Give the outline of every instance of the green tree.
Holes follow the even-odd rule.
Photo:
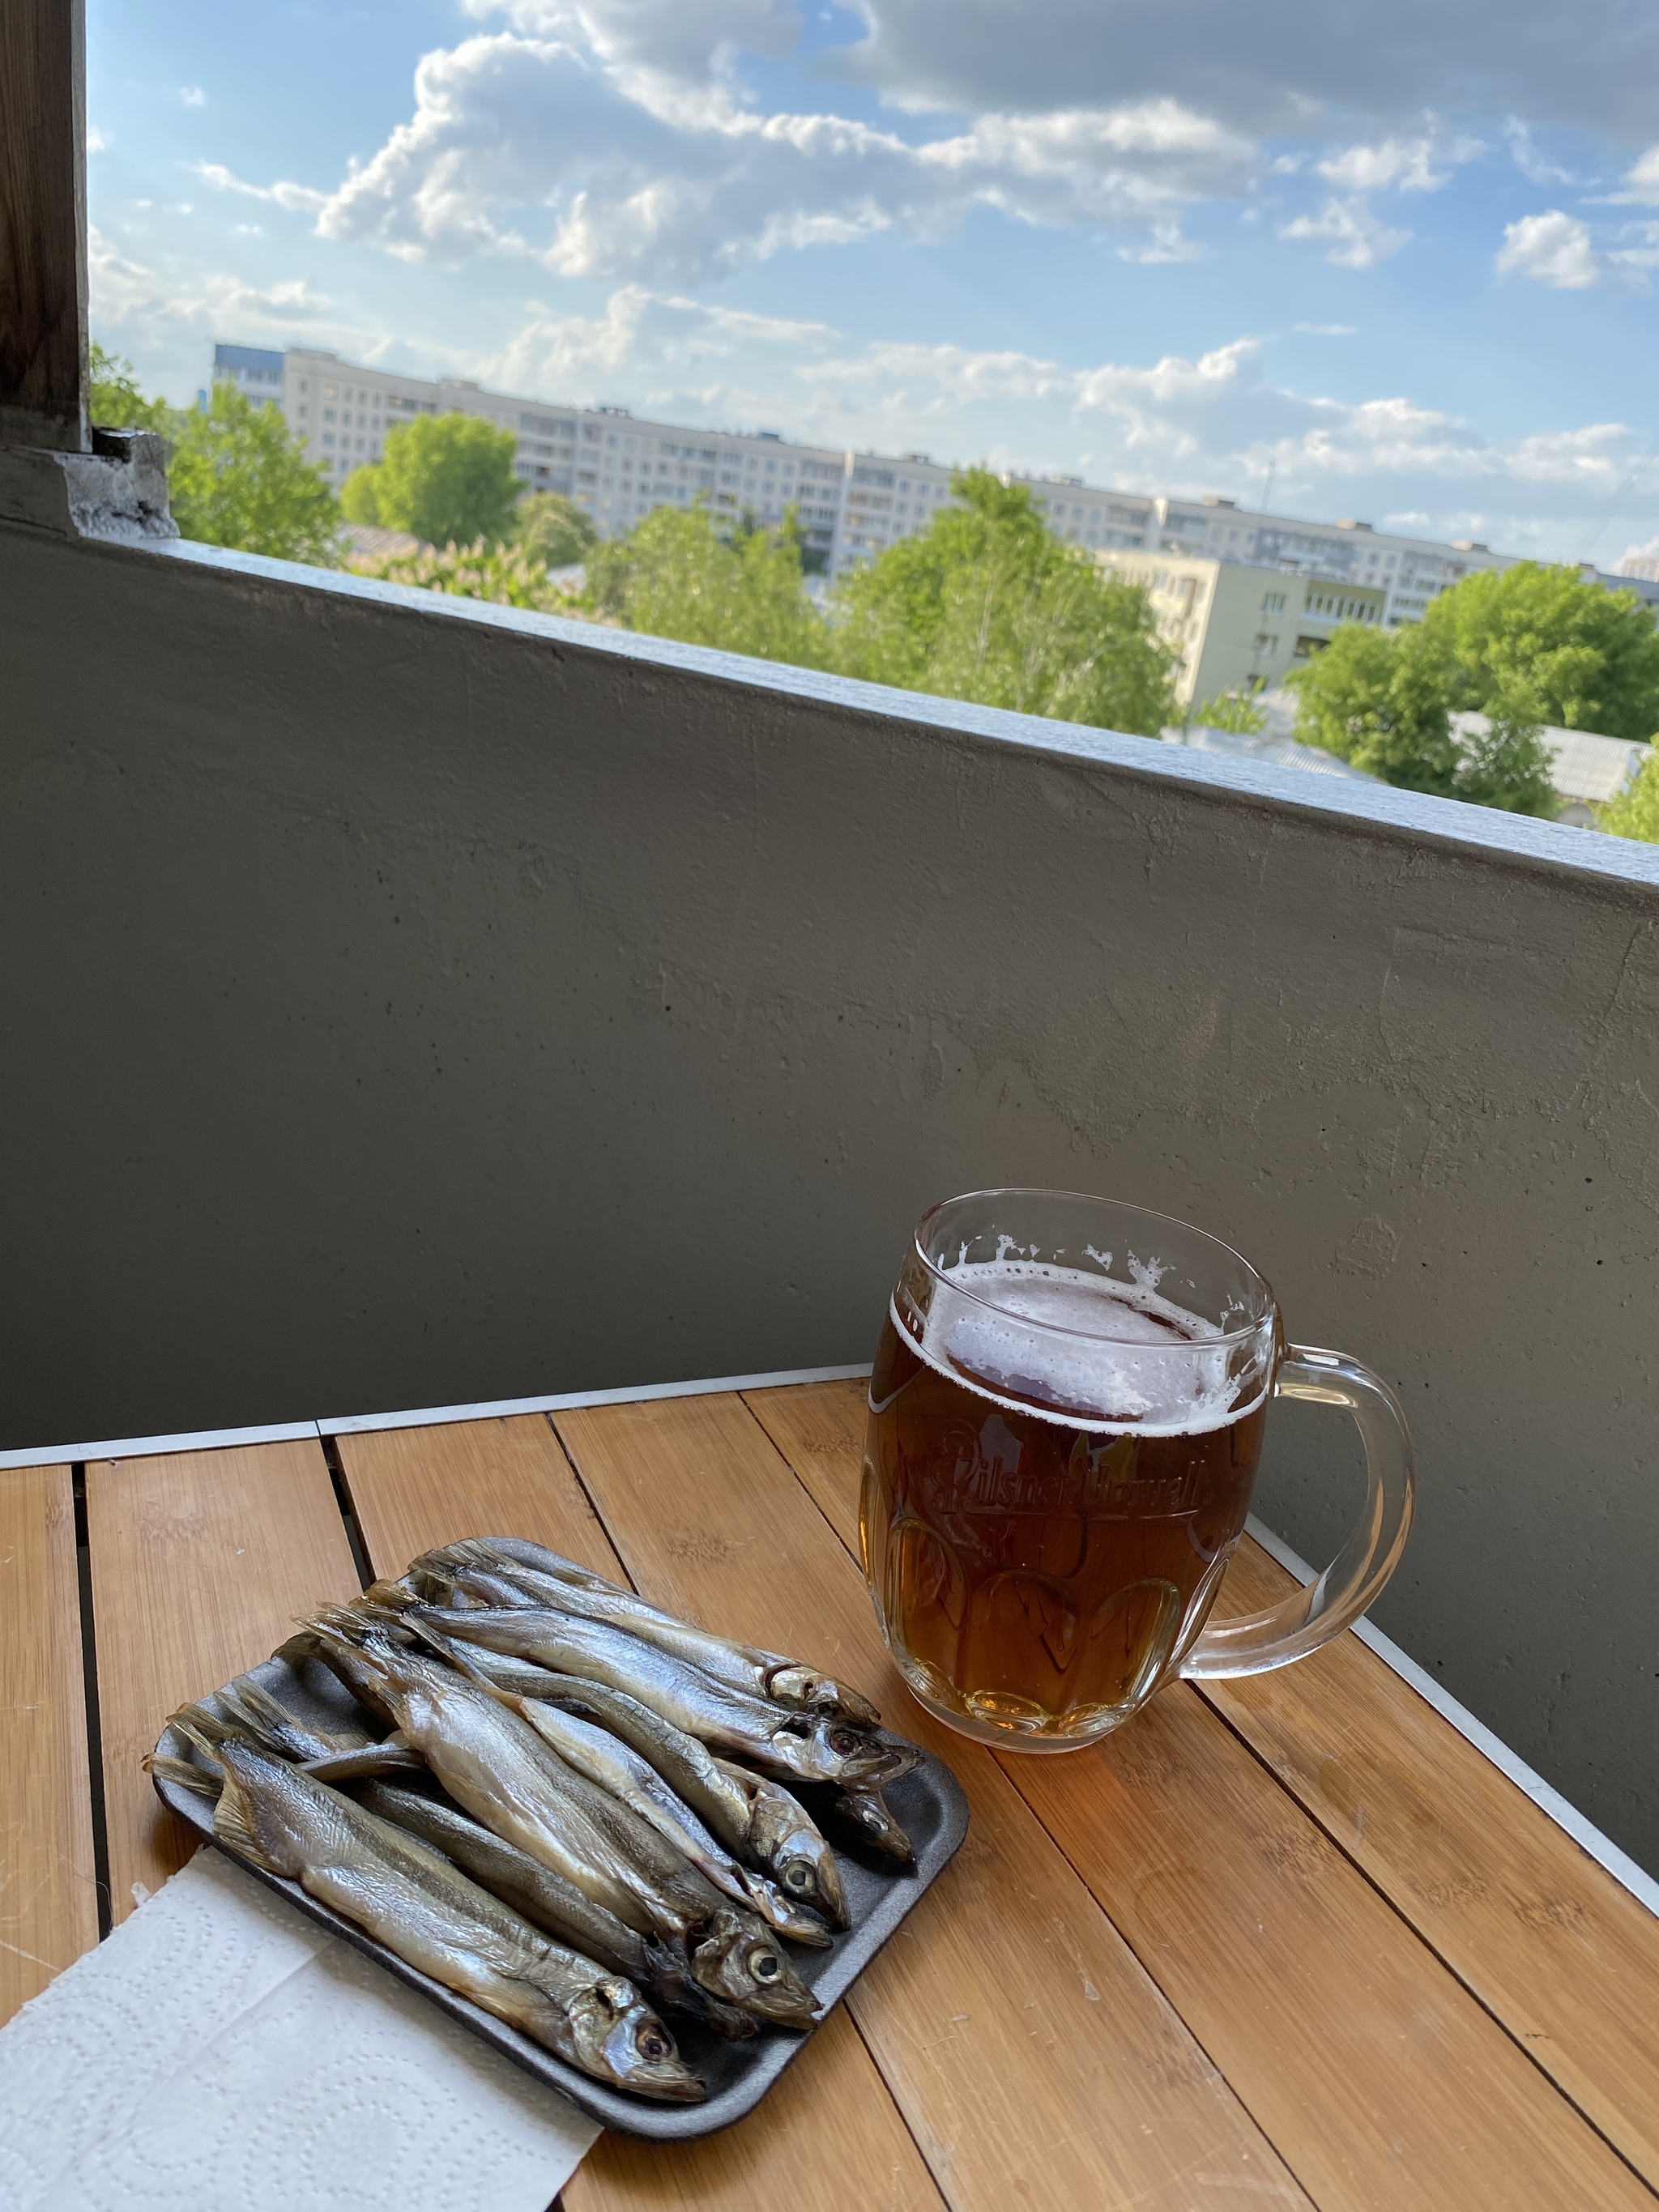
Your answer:
[[[1659,748],[1650,756],[1626,791],[1600,810],[1600,828],[1613,835],[1643,842],[1659,843]]]
[[[1174,713],[1171,672],[1179,655],[1159,636],[1145,590],[1100,570],[1085,551],[1062,544],[1048,529],[1024,485],[1006,485],[988,471],[973,468],[953,477],[952,492],[964,505],[939,511],[925,530],[898,542],[840,586],[832,608],[832,664],[845,672],[913,690],[1146,735],[1156,734]]]
[[[701,503],[689,511],[659,507],[625,537],[597,544],[586,560],[589,603],[593,610],[640,632],[799,665],[823,665],[828,645],[825,626],[805,592],[793,512],[776,532],[756,529],[740,522],[721,523]]]
[[[434,546],[499,544],[511,536],[514,509],[521,487],[514,468],[517,441],[513,433],[472,416],[452,412],[394,426],[387,432],[382,460],[356,471],[343,488],[343,510],[351,521],[403,530]]]
[[[277,409],[252,401],[227,381],[214,386],[208,408],[179,411],[171,416],[168,479],[171,510],[184,538],[264,555],[329,567],[338,560],[339,506],[319,469],[306,462],[301,441],[291,434]]]
[[[1425,653],[1420,629],[1391,633],[1367,625],[1346,623],[1337,629],[1327,647],[1285,679],[1299,698],[1296,736],[1391,784],[1444,796],[1454,796],[1462,754],[1450,725],[1447,693],[1450,679],[1443,655]]]
[[[142,428],[159,432],[167,439],[169,507],[183,538],[319,566],[332,566],[338,558],[339,507],[319,470],[305,461],[302,441],[291,434],[278,410],[251,401],[228,381],[215,384],[206,409],[178,410],[142,394],[132,364],[93,341],[90,349],[89,409],[92,421],[111,428]]]
[[[1659,639],[1651,609],[1632,592],[1610,592],[1566,568],[1523,562],[1504,571],[1477,573],[1431,602],[1421,627],[1455,672],[1452,708],[1478,709],[1512,721],[1522,719],[1644,741],[1659,730]]]
[[[1192,706],[1183,716],[1183,723],[1244,734],[1259,734],[1267,727],[1268,717],[1261,708],[1234,690]]]
[[[1474,804],[1552,819],[1560,810],[1553,783],[1553,763],[1541,739],[1540,725],[1525,707],[1495,700],[1489,709],[1487,731],[1464,737],[1454,795]]]
[[[520,500],[514,522],[514,540],[527,556],[552,570],[581,562],[599,540],[599,533],[590,517],[570,499],[557,493],[538,492],[527,495]]]
[[[138,428],[171,434],[173,412],[161,399],[147,399],[139,389],[133,364],[125,357],[111,354],[94,339],[89,348],[88,413],[92,422],[109,428]]]
[[[1559,807],[1536,717],[1524,699],[1493,697],[1488,732],[1473,738],[1459,738],[1450,719],[1460,695],[1461,672],[1445,637],[1423,623],[1390,633],[1364,624],[1340,625],[1326,647],[1286,679],[1299,696],[1296,735],[1392,785],[1514,811],[1553,817]]]
[[[531,611],[569,611],[570,602],[548,579],[545,565],[517,546],[489,546],[481,539],[463,549],[455,546],[375,560],[355,558],[349,563],[354,574]]]

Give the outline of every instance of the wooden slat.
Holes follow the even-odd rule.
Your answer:
[[[350,1597],[360,1587],[327,1466],[318,1443],[292,1443],[88,1464],[86,1480],[112,1912],[118,1922],[133,1909],[135,1883],[152,1893],[191,1855],[191,1833],[162,1809],[141,1765],[169,1711],[258,1662],[291,1633],[294,1619],[319,1601]]]
[[[868,1416],[867,1377],[744,1393],[744,1403],[791,1466],[854,1559],[860,1558],[858,1525],[862,1460]]]
[[[988,1754],[933,1724],[907,1699],[882,1650],[862,1582],[836,1538],[742,1404],[728,1395],[562,1413],[556,1422],[615,1545],[647,1594],[732,1635],[804,1653],[884,1700],[899,1723],[949,1758],[970,1797],[973,1823],[963,1850],[849,1994],[848,2007],[948,2201],[961,2212],[1029,2203],[1189,2212],[1194,2203],[1257,2212],[1264,2201],[1305,2206],[1303,2191]]]
[[[1063,1759],[1008,1759],[1016,1783],[1318,2203],[1364,2203],[1512,2212],[1518,2207],[1653,2208],[1652,2195],[1243,1744],[1218,1737],[1213,1716],[1191,1689],[1178,1684],[1100,1748]]]
[[[1059,1760],[1009,1758],[1008,1769],[1318,2201],[1340,2201],[1358,2172],[1391,2173],[1395,2185],[1481,2205],[1650,2203],[1648,2196],[1560,2100],[1544,2094],[1517,2045],[1480,2012],[1241,1747],[1218,1741],[1200,1701],[1185,1687],[1169,1692],[1102,1750]],[[1537,1810],[1352,1636],[1340,1641],[1377,1671],[1344,1666],[1344,1687],[1365,1690],[1354,1720],[1373,1770],[1389,1771],[1391,1730],[1409,1719],[1414,1740],[1451,1796],[1491,1776],[1498,1788],[1450,1811],[1451,1850],[1501,1881],[1518,1806],[1541,1823]],[[854,1540],[864,1418],[855,1395],[835,1384],[753,1395],[749,1403],[843,1535]],[[1628,2011],[1635,1990],[1607,1978],[1602,1993],[1620,2009],[1574,2049],[1599,2057],[1598,2082],[1626,2091],[1613,2112],[1631,2138],[1654,2120],[1653,2080],[1641,2057],[1654,2017]],[[1409,1844],[1432,1826],[1432,1796],[1407,1797],[1420,1818],[1394,1813],[1381,1844],[1396,1872],[1413,1863]],[[1340,1705],[1327,1693],[1304,1741],[1282,1717],[1273,1733],[1286,1765],[1323,1763],[1315,1747]],[[1571,1845],[1554,1857],[1555,1896],[1565,1904],[1584,1894],[1571,1863],[1607,1879]],[[1254,1683],[1224,1686],[1230,1697],[1317,1678],[1330,1653]],[[1253,1567],[1264,1556],[1251,1544],[1235,1601],[1255,1604],[1275,1594]],[[1514,1972],[1531,1948],[1524,1911],[1505,1933]],[[1482,2179],[1474,2194],[1460,2176],[1472,2160]],[[1366,2202],[1417,2202],[1378,2189]],[[1545,1971],[1534,1955],[1525,1971],[1534,1987]],[[1276,1698],[1249,1698],[1255,1711],[1275,1711]],[[1327,1772],[1322,1787],[1336,1796],[1342,1781]]]
[[[940,2212],[940,2196],[844,2008],[838,2007],[757,2111],[732,2129],[689,2142],[659,2145],[611,2132],[603,2136],[562,2194],[565,2212],[731,2212],[754,2206],[756,2212]]]
[[[1659,2186],[1659,1922],[1358,1638],[1346,1634],[1306,1662],[1263,1676],[1203,1686],[1206,1697],[1295,1796],[1656,2190]],[[1242,1548],[1223,1591],[1228,1610],[1249,1610],[1278,1601],[1293,1578],[1252,1543]]]
[[[621,1566],[543,1414],[532,1414],[341,1437],[334,1441],[363,1545],[376,1575],[397,1576],[422,1552],[471,1535],[509,1535],[544,1543],[599,1572],[616,1577]]]
[[[88,356],[85,166],[84,9],[81,0],[9,0],[0,14],[0,439],[76,450],[86,447],[83,396]]]
[[[838,2010],[748,2122],[696,2142],[660,2148],[607,2134],[563,2192],[568,2212],[617,2212],[641,2203],[720,2207],[721,2212],[781,2212],[795,2206],[938,2208],[938,2193],[867,2051]],[[422,1550],[470,1534],[512,1534],[545,1543],[600,1572],[624,1581],[627,1577],[545,1417],[536,1415],[339,1437],[337,1448],[364,1546],[376,1573],[398,1573]]]
[[[98,1929],[71,1473],[66,1465],[0,1471],[0,2025],[97,1940]]]

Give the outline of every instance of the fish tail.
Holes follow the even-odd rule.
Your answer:
[[[189,1761],[157,1752],[146,1754],[142,1763],[144,1771],[207,1797],[217,1797],[222,1791],[223,1778],[222,1770],[208,1771]]]
[[[410,1606],[421,1601],[408,1578],[377,1580],[366,1590],[353,1609],[366,1610],[371,1607],[393,1614],[399,1614]]]
[[[215,1773],[220,1769],[219,1747],[231,1738],[233,1732],[222,1723],[214,1723],[211,1735],[198,1725],[196,1716],[202,1711],[200,1708],[185,1707],[170,1717],[168,1725],[176,1729],[203,1758]],[[211,1721],[213,1717],[202,1714],[203,1718]]]

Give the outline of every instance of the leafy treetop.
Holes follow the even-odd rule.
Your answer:
[[[112,354],[94,339],[89,348],[88,408],[91,422],[108,428],[137,428],[168,434],[173,411],[163,400],[145,398],[138,386],[133,364],[124,357]]]
[[[1646,759],[1639,772],[1624,793],[1600,810],[1600,828],[1614,835],[1638,841],[1659,843],[1659,748]]]
[[[1171,672],[1178,654],[1159,636],[1145,590],[1100,570],[1086,554],[1054,538],[1023,484],[1007,485],[985,469],[969,469],[953,477],[952,491],[963,506],[939,510],[926,529],[894,544],[841,585],[833,606],[831,662],[843,672],[929,693],[1142,734],[1155,735],[1173,714]]]
[[[1392,633],[1355,623],[1340,625],[1326,647],[1286,680],[1300,696],[1296,734],[1392,785],[1551,818],[1557,811],[1548,760],[1535,720],[1499,706],[1484,738],[1461,741],[1449,720],[1458,692],[1458,669],[1443,636],[1418,623]]]
[[[514,510],[521,486],[514,467],[517,443],[513,433],[471,416],[452,412],[394,426],[387,431],[382,460],[356,470],[343,487],[342,504],[349,520],[405,531],[434,547],[471,545],[480,539],[496,545],[511,535]]]
[[[172,514],[185,538],[326,567],[337,560],[340,512],[333,494],[276,410],[254,402],[226,381],[215,385],[206,409],[178,410],[142,394],[131,363],[94,343],[90,350],[89,407],[93,421],[106,427],[145,428],[161,433],[167,440],[169,499]]]
[[[333,494],[276,408],[252,401],[234,386],[223,381],[214,386],[207,410],[184,410],[173,416],[167,468],[171,510],[184,538],[325,567],[337,562],[340,509]]]
[[[514,521],[514,540],[526,556],[551,569],[572,566],[582,562],[599,540],[599,533],[591,518],[567,496],[551,491],[527,494],[520,500]]]
[[[1475,708],[1510,720],[1524,719],[1643,742],[1659,730],[1659,635],[1650,608],[1632,592],[1610,592],[1566,568],[1523,562],[1506,570],[1478,573],[1431,601],[1421,625],[1426,638],[1439,650],[1450,673],[1453,709]]]
[[[1390,634],[1352,624],[1338,629],[1327,648],[1290,679],[1301,697],[1297,733],[1396,785],[1547,817],[1558,811],[1540,726],[1552,724],[1633,739],[1647,739],[1659,726],[1659,638],[1650,610],[1631,592],[1610,593],[1570,571],[1524,562],[1506,571],[1476,574],[1432,601],[1422,623]],[[1482,735],[1460,739],[1449,717],[1465,709],[1484,713],[1491,727]]]
[[[1237,691],[1229,691],[1207,701],[1194,704],[1182,719],[1186,724],[1243,734],[1260,734],[1268,727],[1267,713]]]
[[[379,559],[354,558],[349,563],[354,574],[534,611],[569,611],[572,602],[549,582],[544,564],[518,546],[489,546],[480,539],[465,549],[453,546]]]
[[[829,645],[825,626],[805,593],[793,513],[775,534],[739,522],[719,524],[702,503],[689,510],[659,507],[627,536],[596,544],[586,561],[589,601],[594,611],[645,633],[799,665],[823,665]]]

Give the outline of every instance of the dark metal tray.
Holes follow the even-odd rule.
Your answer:
[[[810,2038],[763,2026],[752,2040],[732,2043],[677,2014],[668,2021],[682,2054],[709,2086],[707,2100],[696,2106],[660,2106],[610,2087],[590,2077],[396,1956],[367,1932],[313,1899],[293,1881],[269,1874],[237,1856],[238,1864],[433,2002],[510,2059],[608,2127],[656,2140],[687,2139],[724,2129],[753,2110]],[[915,1845],[915,1863],[903,1869],[848,1835],[845,1823],[825,1818],[833,1792],[805,1787],[798,1793],[835,1844],[853,1924],[820,1951],[788,1947],[790,1960],[827,2012],[844,1994],[951,1857],[967,1832],[968,1808],[960,1784],[944,1762],[925,1753],[921,1765],[883,1792]],[[362,1723],[362,1711],[334,1674],[314,1660],[296,1668],[275,1656],[238,1680],[256,1682],[301,1718],[323,1729]],[[212,1841],[212,1802],[157,1775],[154,1785],[167,1808]],[[191,1747],[170,1728],[164,1731],[157,1750],[188,1759]]]

